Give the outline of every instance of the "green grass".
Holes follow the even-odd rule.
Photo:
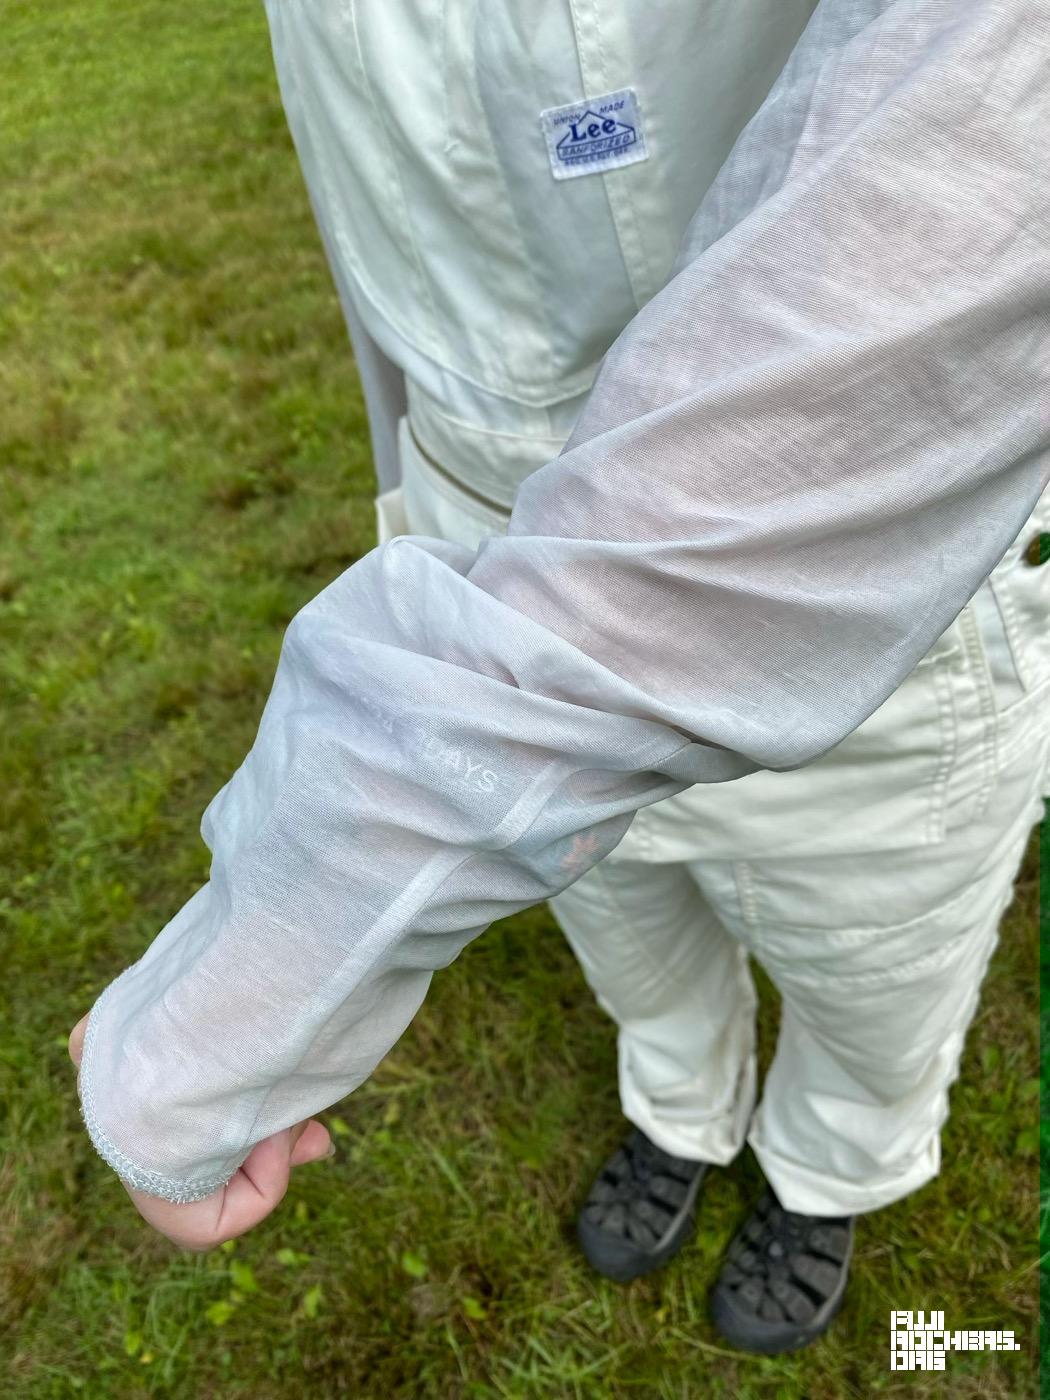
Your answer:
[[[712,1180],[698,1243],[662,1275],[624,1289],[594,1279],[574,1253],[569,1226],[582,1189],[619,1134],[612,1036],[543,909],[503,923],[441,977],[417,1022],[371,1082],[336,1111],[337,1160],[300,1170],[284,1208],[253,1235],[209,1257],[180,1256],[142,1227],[80,1128],[64,1035],[111,977],[138,954],[206,874],[198,816],[250,745],[288,618],[372,543],[372,481],[361,395],[277,98],[260,6],[6,0],[0,54],[0,688],[0,846],[3,989],[0,1265],[4,1394],[45,1397],[503,1396],[807,1397],[1036,1395],[1037,1175],[1037,873],[1028,863],[953,1097],[942,1176],[918,1195],[862,1224],[853,1291],[839,1326],[811,1352],[781,1361],[736,1356],[721,1346],[706,1319],[706,1295],[723,1249],[759,1183],[750,1158]],[[947,1375],[916,1379],[887,1371],[887,1315],[891,1307],[942,1307],[957,1326],[1015,1326],[1025,1352],[952,1357]],[[766,989],[765,1054],[776,1013]]]

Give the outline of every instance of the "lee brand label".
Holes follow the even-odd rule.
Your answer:
[[[551,170],[555,179],[562,180],[622,167],[646,159],[647,155],[635,91],[628,88],[560,107],[547,109],[539,115],[547,144]]]

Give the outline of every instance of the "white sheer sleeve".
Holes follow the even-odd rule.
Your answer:
[[[210,879],[92,1009],[81,1077],[84,1115],[97,1148],[129,1183],[172,1200],[197,1200],[227,1179],[256,1141],[334,1102],[362,1082],[408,1024],[436,970],[493,920],[560,890],[616,845],[637,808],[692,784],[807,763],[849,733],[890,693],[965,604],[1024,523],[1048,474],[1050,25],[1045,6],[1020,0],[825,0],[769,99],[745,133],[695,219],[675,276],[614,345],[566,452],[525,482],[506,538],[486,541],[477,556],[430,539],[400,538],[371,553],[315,598],[291,624],[253,751],[206,812],[203,831],[214,856]]]

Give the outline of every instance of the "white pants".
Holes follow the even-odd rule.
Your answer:
[[[1034,568],[1023,555],[1034,531],[1047,528],[1050,499],[1044,499],[1032,522],[977,597],[889,701],[830,755],[797,773],[761,774],[711,789],[699,787],[640,813],[618,850],[551,903],[601,1005],[618,1024],[620,1092],[625,1115],[661,1147],[683,1157],[727,1164],[748,1140],[783,1204],[814,1215],[878,1209],[936,1176],[948,1093],[1029,834],[1040,817],[1050,769],[1050,567]],[[472,494],[422,456],[403,419],[399,439],[404,484],[378,501],[381,538],[408,531],[472,544],[505,528],[507,513]],[[783,999],[777,1051],[757,1107],[753,990],[748,954],[765,968]]]

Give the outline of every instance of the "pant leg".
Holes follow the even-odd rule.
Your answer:
[[[618,1025],[619,1081],[624,1115],[661,1147],[681,1157],[725,1164],[742,1148],[755,1094],[754,1019],[756,1000],[745,949],[729,935],[683,865],[605,861],[549,902],[600,1004]]]
[[[1050,757],[1050,565],[1033,564],[1035,531],[1050,529],[1050,491],[986,585],[887,705],[825,759],[797,773],[758,775],[709,791],[696,790],[643,812],[605,866],[626,860],[687,861],[711,912],[763,962],[782,994],[780,1044],[748,1139],[785,1205],[812,1213],[857,1213],[898,1200],[937,1174],[940,1131],[984,974],[1032,827],[1041,818]],[[683,1063],[699,1052],[696,1030],[666,1021]],[[621,1022],[630,1017],[630,989],[613,1012]],[[696,808],[709,808],[712,819],[690,828]],[[674,1142],[689,1139],[688,1125],[680,1124]],[[736,802],[738,822],[723,820]]]
[[[857,1213],[875,1209],[907,1195],[937,1174],[940,1162],[939,1131],[948,1114],[948,1089],[957,1076],[964,1038],[978,1003],[979,989],[1032,827],[1040,819],[1046,742],[1019,756],[1002,771],[983,817],[934,849],[851,857],[736,863],[737,898],[727,905],[727,916],[747,943],[782,993],[782,1022],[777,1049],[749,1135],[750,1144],[781,1201],[789,1208],[813,1214]],[[723,863],[693,867],[713,903],[727,899]]]

